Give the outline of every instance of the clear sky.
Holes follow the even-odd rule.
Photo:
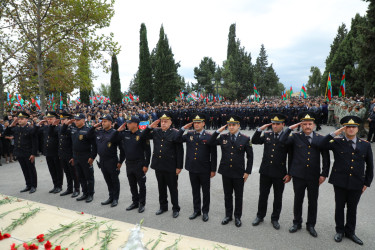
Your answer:
[[[198,66],[202,58],[206,56],[211,57],[220,66],[226,58],[228,33],[230,24],[236,23],[236,33],[242,44],[252,56],[253,65],[263,42],[269,57],[268,62],[272,63],[281,81],[287,89],[291,86],[298,92],[302,84],[307,82],[311,66],[318,66],[323,73],[325,66],[325,60],[330,50],[330,46],[337,32],[338,26],[344,23],[350,28],[351,19],[358,13],[362,15],[366,14],[368,4],[360,0],[234,0],[230,1],[218,0],[191,0],[187,1],[175,0],[141,0],[135,1],[117,0],[115,6],[115,14],[109,28],[104,32],[113,32],[116,40],[122,48],[118,56],[119,68],[122,91],[127,90],[130,82],[138,68],[139,60],[139,30],[142,22],[146,23],[150,53],[158,41],[160,25],[163,25],[176,60],[180,62],[179,74],[185,77],[186,81],[195,82],[193,68]],[[95,88],[99,87],[101,83],[109,84],[111,74],[106,74],[96,68],[93,73],[98,76],[94,81]]]

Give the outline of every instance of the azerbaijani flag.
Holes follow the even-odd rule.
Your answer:
[[[307,96],[306,91],[306,87],[305,89],[304,83],[301,89],[301,93],[303,94],[303,98],[306,98]]]
[[[143,121],[139,123],[139,129],[143,130],[146,129],[149,124],[149,121]]]
[[[257,102],[259,102],[259,94],[256,87],[255,82],[254,85],[254,95]]]
[[[36,98],[35,105],[38,109],[39,111],[41,109],[40,104],[40,99],[38,95]]]
[[[327,84],[327,92],[328,90],[327,95],[327,101],[331,101],[332,97],[332,91],[331,78],[331,74],[329,73]]]
[[[345,69],[344,69],[342,78],[340,86],[339,97],[343,96],[344,98],[345,96],[345,90],[346,92],[345,85]]]
[[[62,111],[63,105],[62,95],[60,91],[60,108]]]

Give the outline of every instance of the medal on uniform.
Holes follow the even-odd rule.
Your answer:
[[[83,135],[79,135],[79,140],[83,140]]]
[[[108,142],[107,145],[108,148],[110,148],[112,144],[110,143],[112,142]]]
[[[136,141],[139,141],[140,138],[141,137],[137,135],[136,137]]]
[[[223,140],[223,144],[227,144],[227,140]]]
[[[193,136],[190,136],[190,141],[193,141]]]

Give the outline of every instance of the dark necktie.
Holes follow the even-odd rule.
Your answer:
[[[194,136],[196,140],[198,140],[200,135],[201,134],[196,132]]]
[[[275,133],[275,139],[278,139],[279,134],[277,133]]]
[[[233,133],[231,136],[231,142],[234,143],[235,141],[235,135]]]
[[[356,149],[356,145],[354,141],[352,140],[350,140],[350,143],[354,150]]]
[[[309,142],[311,145],[312,138],[310,136],[306,136],[306,138]]]

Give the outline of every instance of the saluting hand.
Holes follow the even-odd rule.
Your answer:
[[[10,127],[14,127],[17,123],[18,122],[18,118],[15,118],[10,126]]]
[[[218,129],[219,134],[220,133],[223,132],[228,125],[227,123],[226,125],[225,125]]]
[[[45,123],[46,123],[46,120],[42,120],[36,125],[40,126]]]
[[[98,123],[97,122],[94,126],[94,128],[97,128],[102,125],[102,122]]]
[[[160,122],[160,119],[159,119],[155,121],[149,126],[152,128],[156,128]]]
[[[51,124],[55,126],[59,124],[61,122],[59,121],[61,120],[57,119]]]
[[[260,127],[259,129],[263,131],[264,130],[273,124],[271,123],[267,124],[266,124]]]
[[[289,129],[293,130],[297,128],[298,128],[298,125],[299,127],[302,123],[303,122],[299,122],[299,123],[289,126]]]
[[[71,119],[65,124],[70,125],[74,122],[74,119]]]
[[[183,127],[185,130],[190,128],[191,126],[192,128],[193,122],[187,124]]]
[[[124,131],[125,130],[126,122],[122,124],[117,130],[119,132]]]
[[[337,137],[339,135],[346,130],[346,126],[344,126],[334,132],[334,133]]]

